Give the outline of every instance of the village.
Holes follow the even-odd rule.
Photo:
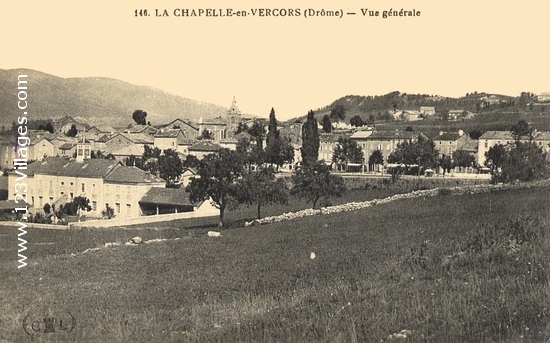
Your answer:
[[[217,215],[220,205],[207,197],[192,204],[185,189],[194,178],[201,178],[196,172],[201,160],[207,156],[225,150],[270,150],[269,135],[270,125],[275,125],[278,156],[248,164],[249,170],[259,169],[261,163],[275,165],[278,176],[289,176],[302,167],[304,120],[296,119],[285,122],[277,122],[273,108],[269,122],[263,118],[243,117],[234,98],[225,115],[207,120],[200,118],[195,121],[176,118],[168,123],[154,126],[146,122],[147,112],[137,109],[133,116],[134,122],[126,127],[116,129],[107,125],[90,126],[71,117],[65,117],[29,131],[27,186],[26,200],[31,217],[38,214],[38,221],[49,223],[67,223],[60,218],[59,209],[73,202],[75,198],[85,199],[83,217],[73,209],[73,220],[140,218],[146,216],[187,212],[194,217]],[[519,138],[511,131],[486,131],[475,140],[462,130],[451,132],[441,131],[431,137],[409,126],[404,130],[377,129],[373,123],[369,124],[359,119],[346,124],[337,113],[332,114],[327,128],[327,115],[320,124],[315,121],[318,144],[316,161],[322,161],[334,174],[370,177],[385,177],[407,174],[418,177],[445,177],[490,179],[491,163],[487,157],[488,150],[497,145],[510,146],[519,139],[526,142],[530,141],[546,153],[550,150],[550,132],[532,130]],[[17,147],[13,139],[0,144],[0,166],[8,176],[7,199],[3,199],[2,212],[13,212],[17,195],[13,190],[18,176],[13,170]],[[388,115],[397,121],[413,123],[435,114],[435,107],[420,107],[419,110],[388,110]],[[420,142],[431,142],[432,156],[424,154],[396,157],[396,150],[405,145]],[[449,110],[445,119],[451,121],[472,119],[475,114],[465,110]],[[173,168],[162,164],[174,163],[172,159],[178,160]]]

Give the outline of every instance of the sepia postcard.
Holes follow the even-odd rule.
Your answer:
[[[548,2],[388,0],[209,1],[32,1],[2,3],[0,15],[0,170],[0,343],[39,342],[550,342],[550,88]]]

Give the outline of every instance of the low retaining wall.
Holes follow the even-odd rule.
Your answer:
[[[290,212],[276,216],[272,216],[254,220],[250,222],[246,222],[245,226],[268,224],[281,221],[290,220],[315,215],[319,215],[343,212],[361,209],[402,199],[416,198],[426,196],[461,194],[475,194],[507,189],[512,189],[538,187],[550,185],[550,180],[544,180],[535,182],[511,184],[501,184],[495,185],[487,184],[437,188],[426,190],[420,190],[402,194],[398,194],[382,199],[378,199],[362,202],[355,202],[349,203],[317,209],[307,209],[295,212]]]
[[[202,218],[211,218],[217,216],[207,216],[193,212],[181,212],[183,213],[178,213],[155,215],[135,217],[133,218],[118,218],[95,220],[91,220],[87,221],[70,223],[68,228],[95,227],[106,227],[127,226],[132,225],[152,223],[169,221],[181,219]]]

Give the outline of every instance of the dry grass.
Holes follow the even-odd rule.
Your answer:
[[[140,230],[145,239],[164,238],[168,241],[130,247],[119,246],[81,254],[86,247],[100,247],[106,242],[127,240],[137,232],[130,230],[84,230],[72,232],[29,231],[29,242],[52,241],[57,245],[32,245],[31,265],[21,270],[15,270],[15,261],[2,262],[0,338],[18,342],[28,340],[19,323],[28,311],[55,313],[70,310],[78,320],[77,327],[69,334],[58,333],[36,337],[34,341],[87,342],[378,342],[405,335],[408,342],[544,342],[550,338],[549,238],[550,188],[512,190],[463,196],[450,195],[399,201],[358,211],[306,218],[264,226],[226,230],[219,239],[206,237],[205,230]]]

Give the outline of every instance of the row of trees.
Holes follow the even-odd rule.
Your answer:
[[[245,204],[256,207],[257,217],[261,218],[261,210],[264,205],[275,203],[280,204],[286,204],[290,196],[295,196],[311,203],[314,208],[321,204],[327,205],[330,198],[336,196],[342,196],[345,190],[343,179],[339,176],[331,174],[328,166],[322,161],[317,161],[318,157],[319,139],[316,120],[313,111],[309,111],[306,121],[302,128],[302,136],[303,144],[302,153],[303,165],[293,175],[291,180],[275,177],[275,166],[291,158],[290,152],[285,153],[285,142],[281,137],[277,128],[273,109],[270,114],[270,122],[267,134],[267,145],[265,151],[260,146],[261,139],[257,139],[256,145],[240,141],[237,150],[222,149],[218,153],[207,155],[199,162],[196,178],[192,179],[187,188],[190,194],[190,200],[194,203],[211,200],[219,210],[220,227],[223,222],[226,210],[234,208],[241,204]],[[252,164],[257,165],[256,171],[251,168]]]

